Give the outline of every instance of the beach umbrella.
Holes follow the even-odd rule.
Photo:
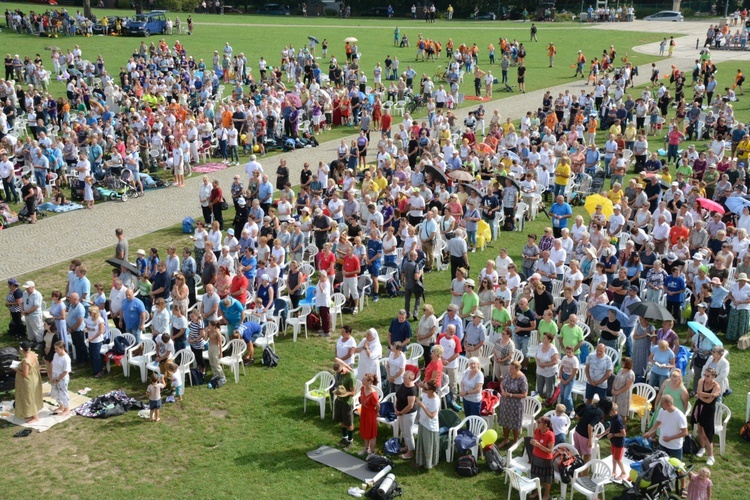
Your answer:
[[[705,337],[715,345],[722,346],[723,344],[717,336],[710,329],[698,322],[693,321],[687,323],[688,327],[690,328],[700,335]]]
[[[708,210],[713,212],[717,212],[723,215],[725,211],[724,207],[720,204],[712,200],[705,198],[697,198],[696,200],[700,205],[702,207]]]
[[[608,317],[609,311],[615,311],[616,319],[622,324],[628,324],[630,321],[629,317],[622,311],[616,307],[608,305],[599,305],[592,307],[589,311],[596,321],[599,322]]]
[[[117,269],[121,269],[123,267],[127,269],[135,276],[139,276],[140,274],[138,270],[134,265],[129,262],[122,259],[112,258],[104,261],[112,266]]]
[[[594,215],[597,204],[602,206],[604,215],[608,218],[613,214],[613,206],[612,201],[599,194],[594,194],[587,197],[584,204],[584,207],[590,215]]]
[[[358,39],[354,37],[348,37],[344,39],[344,42],[349,42],[351,43],[358,42]]]
[[[456,169],[448,173],[448,177],[454,180],[461,182],[470,182],[474,180],[474,176],[470,173],[464,170],[460,170]]]
[[[319,40],[314,36],[308,36],[308,40],[312,41],[316,43],[319,43]]]
[[[641,317],[654,320],[661,321],[669,320],[674,321],[675,318],[672,315],[665,307],[655,302],[640,302],[629,305],[628,308],[631,314]]]
[[[742,215],[743,207],[750,207],[750,200],[742,197],[737,196],[728,197],[725,201],[725,205],[729,208],[730,211],[738,215]]]

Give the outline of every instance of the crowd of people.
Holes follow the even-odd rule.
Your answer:
[[[713,414],[722,398],[729,396],[729,366],[723,348],[697,332],[691,339],[693,382],[690,392],[682,382],[681,345],[670,320],[657,327],[628,308],[643,300],[661,302],[678,321],[689,303],[695,320],[725,334],[729,343],[747,333],[750,320],[749,208],[730,218],[730,200],[745,195],[750,138],[733,116],[731,88],[718,89],[707,49],[690,85],[681,69],[635,97],[628,92],[635,76],[629,63],[617,68],[613,46],[603,52],[613,65],[592,67],[593,89],[544,96],[538,111],[529,111],[518,126],[481,106],[460,123],[436,95],[424,121],[405,113],[397,130],[387,109],[376,123],[369,109],[351,103],[364,90],[356,79],[356,48],[350,49],[346,80],[321,86],[314,69],[296,71],[294,90],[286,93],[280,68],[265,70],[251,98],[241,99],[247,67],[228,44],[214,59],[214,71],[188,57],[181,43],[148,45],[143,44],[121,73],[118,86],[102,67],[100,93],[90,89],[86,76],[70,77],[67,101],[74,110],[51,114],[41,95],[13,102],[14,91],[6,95],[12,112],[23,103],[38,111],[36,139],[12,144],[17,157],[38,158],[46,119],[58,121],[68,160],[86,172],[115,167],[102,159],[107,149],[138,177],[139,161],[155,143],[170,150],[175,174],[203,142],[216,137],[221,156],[237,164],[240,132],[258,130],[257,144],[278,127],[294,135],[305,105],[317,117],[328,115],[324,103],[349,100],[351,123],[361,129],[352,145],[342,142],[335,162],[304,166],[295,192],[284,158],[272,173],[255,154],[227,187],[205,176],[197,194],[205,219],[196,223],[193,248],[167,248],[163,261],[157,247],[131,255],[121,230],[114,257],[130,264],[115,269],[111,283],[91,285],[81,261],[72,262],[66,290],[51,292],[50,321],[43,320],[43,297],[32,282],[10,281],[6,304],[12,315],[11,330],[50,352],[56,332],[64,344],[74,346],[74,363],[91,363],[93,376],[103,376],[101,346],[114,325],[141,342],[148,323],[163,367],[182,349],[193,349],[200,369],[206,371],[202,353],[207,344],[212,374],[223,376],[217,357],[229,336],[247,342],[246,364],[254,363],[253,341],[262,333],[259,324],[279,316],[288,296],[287,314],[300,314],[302,299],[318,311],[321,335],[332,334],[332,296],[342,294],[347,309],[356,314],[368,293],[374,302],[389,289],[403,287],[405,306],[389,326],[386,357],[375,329],[357,344],[347,324],[336,342],[336,415],[342,426],[342,448],[352,447],[354,402],[361,401],[361,431],[366,455],[376,447],[377,390],[392,394],[404,441],[402,457],[430,469],[438,463],[440,395],[452,411],[481,415],[484,384],[494,377],[499,398],[496,414],[504,435],[501,447],[517,442],[521,432],[525,398],[530,396],[530,358],[534,358],[536,393],[546,403],[561,388],[555,419],[538,419],[532,472],[549,486],[551,451],[549,435],[563,434],[564,413],[578,416],[573,445],[587,461],[596,438],[592,430],[602,419],[630,416],[632,384],[645,381],[657,389],[653,425],[648,433],[668,455],[680,458],[690,397],[709,465],[713,465]],[[531,232],[516,264],[505,247],[478,272],[469,267],[469,255],[534,216],[548,192],[555,198],[548,208],[551,224],[540,237]],[[451,272],[451,303],[440,316],[426,296],[425,273]],[[574,213],[570,202],[595,192],[604,194],[587,223]],[[424,356],[424,373],[414,378],[404,356],[415,334]],[[234,71],[236,83],[231,101],[212,100],[226,71]],[[707,152],[677,149],[693,133],[713,140]],[[647,138],[660,132],[666,134],[670,149],[664,162]],[[574,408],[571,389],[579,377],[586,381],[585,406]],[[286,47],[286,60],[310,61],[309,51]],[[232,224],[222,218],[225,197],[236,206]],[[144,106],[145,114],[111,112],[121,106]],[[429,77],[420,82],[420,93],[432,102]],[[605,318],[594,320],[595,307],[613,306]],[[69,58],[61,71],[75,70],[80,53]],[[416,444],[410,436],[418,407],[419,429]],[[668,120],[674,84],[677,117]],[[623,187],[625,174],[633,169],[640,175]],[[162,382],[155,380],[148,394],[159,396]],[[368,94],[379,103],[382,84]],[[623,437],[615,425],[610,439]]]

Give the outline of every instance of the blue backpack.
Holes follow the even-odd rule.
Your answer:
[[[194,219],[188,216],[183,219],[182,223],[182,227],[183,233],[188,234],[192,234],[195,226]]]

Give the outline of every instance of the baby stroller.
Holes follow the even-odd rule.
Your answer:
[[[137,198],[139,194],[136,188],[132,172],[128,169],[124,169],[118,178],[116,175],[108,175],[104,180],[104,187],[100,187],[99,190],[103,197],[112,200],[119,199],[124,202],[131,198]]]
[[[28,222],[31,220],[31,216],[28,211],[27,207],[24,203],[21,209],[17,215],[18,221],[23,222]],[[42,219],[46,217],[46,212],[37,210],[37,220]]]
[[[622,500],[662,500],[679,499],[682,493],[681,482],[690,472],[694,466],[676,468],[675,464],[680,465],[662,451],[657,451],[640,462],[640,472],[634,467],[636,463],[631,464],[631,475],[637,472],[637,476],[633,479],[633,485],[623,492],[617,499]]]

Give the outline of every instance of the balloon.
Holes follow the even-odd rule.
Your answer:
[[[495,443],[498,437],[497,432],[493,429],[489,429],[482,434],[480,440],[481,438],[481,443],[483,448],[491,445]]]
[[[683,469],[685,464],[681,461],[678,459],[674,457],[673,457],[668,460],[670,464],[674,467],[678,469]]]

